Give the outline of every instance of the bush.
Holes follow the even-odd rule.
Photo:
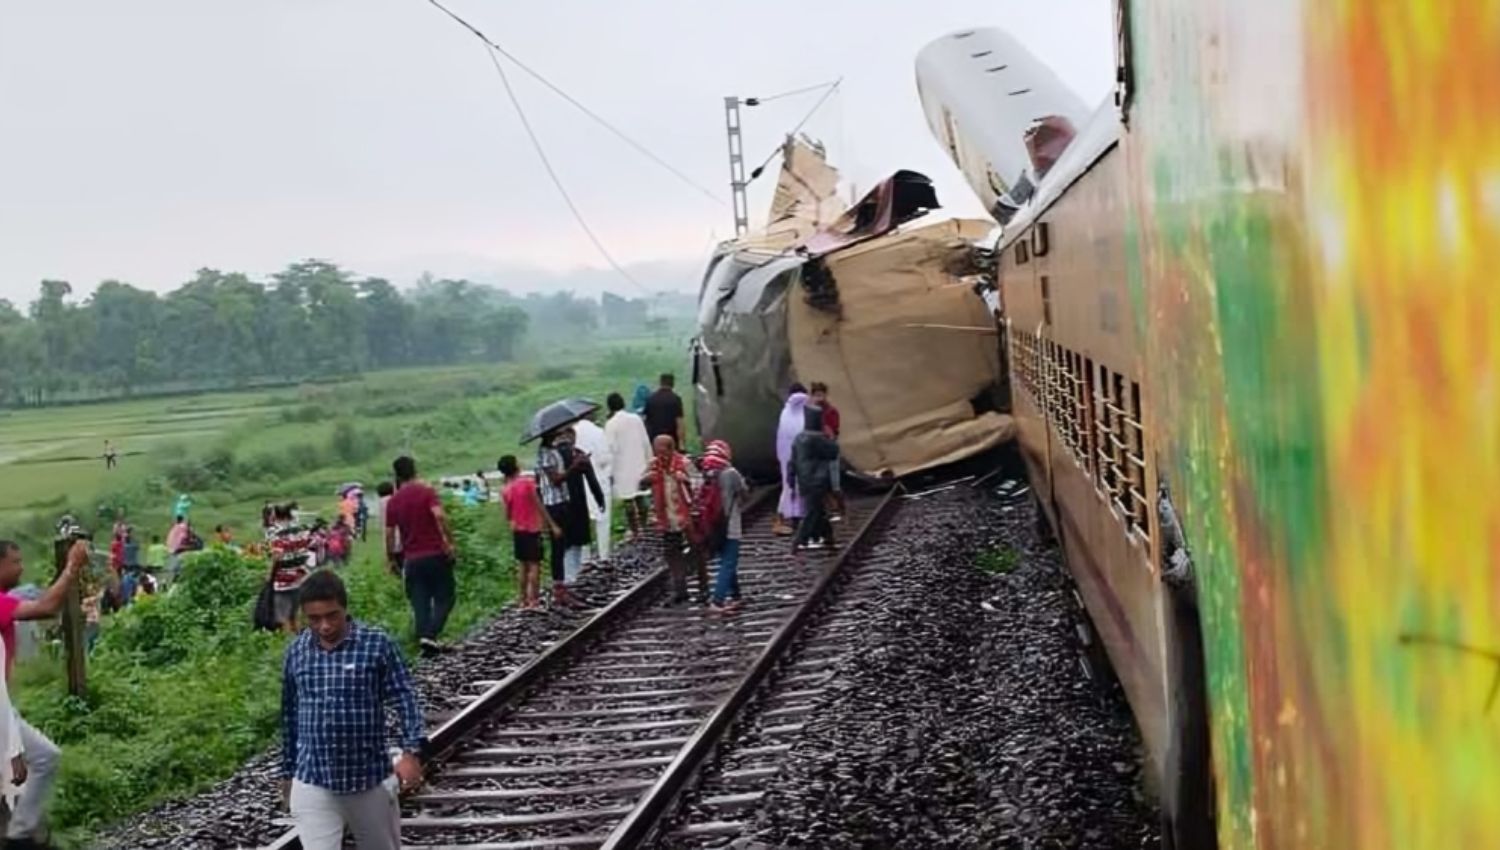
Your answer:
[[[333,456],[345,465],[355,465],[371,459],[379,450],[382,440],[380,433],[372,429],[358,427],[345,418],[336,424],[330,439],[330,451]]]
[[[177,663],[206,647],[220,642],[209,640],[218,631],[240,632],[248,622],[249,600],[253,600],[265,573],[258,561],[251,561],[226,550],[212,549],[186,557],[181,579],[162,595],[144,597],[118,615],[100,638],[98,650],[127,657],[154,668]]]

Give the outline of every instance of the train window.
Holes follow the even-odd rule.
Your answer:
[[[1098,494],[1107,502],[1113,499],[1116,491],[1118,462],[1115,450],[1116,406],[1111,394],[1113,383],[1110,379],[1111,374],[1107,368],[1100,364],[1098,372],[1099,393],[1097,397],[1095,436],[1098,471],[1096,481]]]
[[[1031,252],[1033,256],[1038,257],[1046,256],[1050,249],[1050,230],[1048,222],[1038,222],[1033,229],[1031,235]]]
[[[1085,469],[1093,474],[1098,468],[1094,452],[1097,442],[1095,435],[1094,410],[1094,400],[1096,392],[1095,367],[1091,358],[1085,357],[1083,367],[1084,381],[1081,402],[1083,409],[1081,413],[1083,428],[1083,452]]]
[[[1128,110],[1133,92],[1132,44],[1129,6],[1131,0],[1115,0],[1115,42],[1116,72],[1114,101],[1123,123],[1128,119]]]
[[[1072,351],[1070,359],[1069,378],[1073,425],[1074,456],[1079,465],[1087,472],[1090,467],[1087,398],[1087,385],[1084,375],[1084,356]]]
[[[1146,487],[1146,470],[1140,384],[1132,381],[1130,385],[1129,406],[1125,444],[1128,466],[1127,470],[1129,485],[1128,517],[1132,530],[1144,540],[1149,540],[1149,504]]]
[[[1052,314],[1050,292],[1050,277],[1043,274],[1040,278],[1040,283],[1043,311],[1043,320],[1046,325],[1052,326]]]
[[[1118,373],[1111,372],[1111,410],[1114,420],[1110,436],[1112,447],[1115,486],[1112,492],[1112,501],[1115,508],[1122,518],[1129,516],[1129,475],[1126,445],[1124,437],[1127,429],[1124,390],[1125,382],[1123,376]]]

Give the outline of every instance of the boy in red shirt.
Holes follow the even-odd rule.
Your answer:
[[[541,563],[543,556],[542,536],[545,523],[555,540],[561,536],[561,530],[547,512],[542,502],[535,478],[522,473],[517,458],[511,454],[500,458],[498,469],[506,477],[501,496],[508,522],[512,530],[514,553],[521,575],[520,608],[529,611],[540,610],[539,592]]]

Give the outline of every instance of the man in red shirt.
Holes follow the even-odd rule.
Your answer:
[[[24,567],[20,546],[11,540],[0,540],[0,637],[5,649],[5,675],[8,683],[16,652],[16,622],[49,619],[61,610],[68,593],[89,561],[91,544],[83,540],[77,540],[69,551],[64,571],[39,598],[33,601],[24,600],[9,594],[20,582]],[[34,837],[40,826],[48,793],[54,781],[61,751],[41,732],[28,724],[17,715],[16,719],[23,753],[12,759],[13,779],[18,784],[25,783],[7,830],[7,847],[41,846]]]
[[[445,648],[437,641],[455,601],[454,563],[451,537],[438,494],[431,486],[417,479],[415,461],[404,455],[393,463],[397,490],[386,505],[386,550],[393,567],[399,566],[404,579],[406,593],[413,609],[417,636],[424,655],[434,655]],[[397,532],[400,540],[399,554],[396,548]]]

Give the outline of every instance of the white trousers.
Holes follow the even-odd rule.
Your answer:
[[[27,766],[27,779],[20,787],[20,796],[7,829],[7,838],[30,838],[36,833],[42,822],[46,802],[55,779],[61,756],[61,750],[42,733],[17,716],[18,727]]]
[[[290,809],[302,847],[306,850],[341,850],[346,825],[353,834],[357,850],[400,850],[400,815],[396,778],[392,776],[379,786],[357,794],[337,794],[322,788],[294,780],[290,795]]]
[[[606,498],[603,508],[595,519],[595,545],[599,560],[604,560],[610,558],[612,538],[611,518],[612,510],[612,498]]]
[[[590,510],[590,515],[595,523],[594,544],[598,559],[605,560],[611,556],[611,518],[613,502],[613,481],[608,471],[598,472],[599,481],[606,497],[602,505],[595,503],[591,495],[587,496]]]

